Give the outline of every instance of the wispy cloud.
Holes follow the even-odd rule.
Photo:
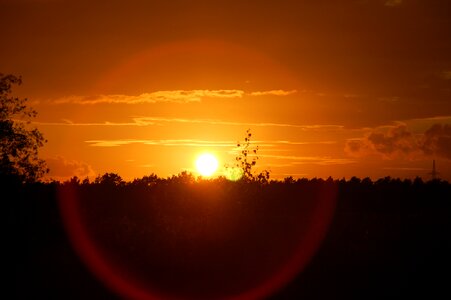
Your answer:
[[[179,123],[195,123],[199,124],[220,125],[244,126],[259,127],[289,127],[298,128],[306,130],[340,130],[344,128],[344,126],[338,125],[302,125],[286,123],[259,122],[241,122],[221,120],[209,119],[196,119],[174,118],[147,117],[146,117],[136,117],[132,119],[139,124],[146,124],[146,122],[150,122],[152,124],[157,124],[158,122]]]
[[[162,140],[142,139],[118,139],[114,140],[90,140],[84,141],[94,147],[115,147],[133,144],[153,145],[162,146],[184,146],[207,147],[232,147],[236,146],[236,142],[232,141],[212,141],[189,139],[166,139]]]
[[[385,167],[384,170],[388,170],[405,171],[427,171],[430,169],[415,167]]]
[[[85,96],[73,96],[60,98],[53,101],[54,104],[62,104],[66,103],[91,105],[108,103],[117,104],[139,104],[148,103],[167,102],[180,103],[199,102],[204,98],[240,98],[244,95],[244,91],[240,90],[235,90],[183,90],[163,91],[159,91],[148,93],[144,93],[137,96],[127,95],[107,95]]]
[[[235,148],[229,153],[234,153],[238,150],[237,145],[237,141],[215,141],[207,140],[185,139],[160,139],[162,140],[154,139],[116,139],[112,140],[90,140],[84,141],[94,147],[115,147],[136,144],[148,145],[165,146],[183,146],[206,147],[228,147]],[[262,147],[274,147],[282,145],[299,145],[322,144],[333,144],[337,142],[333,141],[327,141],[309,142],[269,140],[270,141],[254,141],[253,143]],[[276,149],[279,151],[282,149]]]
[[[273,143],[279,144],[296,145],[303,145],[320,144],[324,144],[328,145],[335,144],[338,142],[336,141],[323,141],[309,142],[305,142],[289,141],[285,141],[281,140],[283,141],[273,141]]]
[[[186,123],[197,124],[220,125],[238,126],[261,127],[289,127],[296,128],[307,131],[315,130],[316,131],[335,131],[344,129],[344,126],[340,125],[304,125],[284,123],[258,122],[241,122],[213,119],[199,119],[177,118],[147,117],[132,117],[132,122],[112,122],[108,121],[102,122],[91,122],[79,123],[71,121],[72,120],[63,119],[59,122],[32,122],[36,125],[53,126],[144,126],[163,125],[166,123]]]
[[[348,164],[355,163],[357,160],[346,158],[335,158],[327,156],[323,157],[317,156],[306,156],[286,155],[279,155],[263,154],[258,156],[264,158],[269,158],[281,160],[286,160],[291,161],[290,163],[291,165],[310,164],[326,165],[339,164]]]
[[[55,104],[68,104],[66,103],[84,105],[107,104],[133,104],[156,103],[162,102],[183,103],[199,102],[206,98],[242,98],[244,95],[257,96],[271,95],[276,96],[286,96],[298,92],[295,90],[291,90],[287,91],[283,90],[275,90],[248,92],[237,89],[221,89],[219,90],[177,90],[159,91],[137,95],[122,95],[118,94],[108,95],[74,96],[63,97],[52,101]]]
[[[269,90],[267,91],[260,91],[250,92],[249,95],[254,96],[263,96],[267,95],[280,96],[287,96],[292,94],[297,93],[297,90],[291,90],[287,91],[283,90]]]
[[[436,117],[422,118],[418,118],[406,120],[406,122],[411,121],[415,122],[418,121],[427,121],[437,123],[435,122],[451,123],[451,116],[434,116]]]
[[[296,178],[304,178],[310,175],[311,174],[305,173],[283,173],[271,172],[271,177],[273,177],[277,179],[281,179],[289,177]]]
[[[112,122],[108,121],[102,122],[74,122],[70,120],[64,119],[63,119],[59,122],[33,122],[31,123],[35,125],[46,126],[147,126],[156,125],[155,123],[149,122],[138,122],[134,120],[131,122]]]

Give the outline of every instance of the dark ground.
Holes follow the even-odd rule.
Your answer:
[[[337,207],[326,237],[316,254],[304,270],[283,289],[269,299],[366,299],[419,297],[428,299],[451,298],[450,282],[451,252],[451,187],[448,183],[437,181],[424,183],[419,181],[413,182],[385,179],[374,183],[355,179],[347,182],[299,181],[285,185],[299,192],[324,189],[327,183],[337,188]],[[10,185],[2,185],[3,194],[2,201],[6,207],[7,243],[3,246],[7,249],[5,259],[8,281],[2,299],[120,299],[115,293],[109,290],[93,276],[74,251],[64,230],[57,203],[56,184]],[[90,189],[111,188],[91,185]],[[114,189],[125,189],[125,187],[114,187]],[[271,213],[272,208],[263,213]]]

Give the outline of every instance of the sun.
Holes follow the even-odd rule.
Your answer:
[[[204,153],[204,154],[199,155],[196,161],[196,167],[198,172],[203,176],[209,177],[210,176],[214,174],[218,167],[218,161],[216,157],[212,154],[208,153]]]

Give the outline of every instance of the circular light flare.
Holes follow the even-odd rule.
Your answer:
[[[204,153],[204,154],[199,155],[196,161],[196,166],[197,170],[202,176],[209,177],[213,175],[217,169],[218,167],[218,161],[216,157],[212,154],[208,153]]]
[[[130,299],[154,300],[161,299],[196,299],[188,294],[177,294],[177,285],[169,291],[159,287],[158,283],[150,284],[145,279],[142,281],[139,274],[125,273],[131,276],[124,276],[123,270],[105,254],[116,249],[109,249],[106,253],[104,248],[100,248],[90,231],[92,227],[85,223],[86,208],[82,209],[79,191],[73,186],[66,186],[58,187],[58,202],[65,229],[75,249],[89,269],[113,291],[117,292],[125,298]],[[220,294],[209,298],[222,299],[247,300],[265,298],[282,288],[300,272],[310,260],[319,247],[326,234],[335,210],[337,191],[335,185],[329,188],[319,190],[319,194],[312,197],[316,204],[310,212],[305,233],[299,242],[294,247],[285,261],[281,262],[279,267],[272,273],[267,275],[265,279],[255,285],[246,285],[232,296],[228,294]],[[196,289],[204,290],[202,281]],[[240,281],[239,275],[235,280]],[[220,283],[227,285],[227,281]],[[212,278],[216,277],[213,272]],[[248,281],[248,276],[244,280]]]
[[[231,168],[227,168],[225,172],[225,176],[228,180],[233,181],[237,181],[241,179],[243,177],[244,173],[242,169],[238,167],[229,167]]]

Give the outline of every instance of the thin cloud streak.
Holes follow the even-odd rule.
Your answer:
[[[158,122],[185,123],[194,123],[216,125],[246,126],[265,127],[286,127],[299,128],[305,130],[311,130],[313,129],[320,130],[324,129],[329,130],[340,130],[344,128],[344,126],[338,125],[301,125],[285,123],[258,122],[240,122],[228,121],[209,119],[194,119],[172,118],[146,117],[137,117],[132,119],[139,124],[144,124],[149,121],[154,124]]]
[[[178,140],[172,139],[162,140],[140,139],[121,139],[116,140],[92,140],[84,141],[94,147],[114,147],[135,144],[169,146],[186,146],[209,147],[232,147],[236,146],[236,142],[230,141],[210,141],[187,139],[182,139]]]
[[[279,179],[291,177],[294,178],[305,178],[310,175],[307,173],[272,173],[270,174],[276,178],[281,178]]]
[[[254,96],[264,96],[268,95],[279,96],[286,96],[291,95],[297,93],[297,90],[291,90],[287,91],[283,90],[269,90],[267,91],[262,91],[250,92],[249,95]]]
[[[154,123],[149,122],[145,124],[141,124],[136,122],[108,122],[110,121],[101,122],[95,123],[97,122],[77,123],[66,120],[63,120],[63,122],[31,122],[31,124],[42,126],[148,126],[157,125]]]
[[[158,103],[162,102],[181,103],[201,102],[205,98],[241,98],[245,95],[256,96],[263,96],[267,95],[280,96],[287,96],[296,93],[296,90],[291,90],[287,91],[283,90],[278,90],[258,91],[246,93],[245,91],[237,89],[221,89],[217,90],[185,90],[159,91],[148,93],[143,93],[137,96],[131,95],[119,95],[121,94],[107,95],[79,96],[69,96],[50,101],[54,104],[76,104],[85,105],[108,104],[135,104]]]
[[[283,155],[274,155],[259,155],[259,157],[266,158],[270,158],[282,160],[292,160],[291,165],[310,164],[329,165],[334,164],[349,164],[356,163],[356,160],[353,159],[343,158],[321,157],[317,156],[305,156]]]
[[[234,153],[238,151],[237,145],[237,141],[212,141],[189,139],[166,139],[162,140],[144,139],[119,139],[115,140],[90,140],[84,141],[94,147],[115,147],[128,145],[133,144],[153,145],[170,146],[183,146],[206,147],[231,147],[235,148],[229,153]],[[308,142],[284,141],[254,141],[253,143],[257,144],[261,147],[275,147],[281,145],[300,145],[323,144],[332,144],[336,142],[330,141]],[[278,152],[282,149],[277,149]]]
[[[451,116],[434,116],[436,117],[422,118],[417,118],[405,120],[404,123],[407,122],[425,121],[428,121],[436,123],[438,122],[441,123],[451,123]]]
[[[199,124],[218,125],[241,126],[266,127],[286,127],[297,128],[303,130],[341,130],[345,127],[341,125],[301,125],[285,123],[254,122],[239,122],[208,119],[195,119],[173,118],[147,117],[132,117],[133,122],[108,122],[110,121],[95,123],[97,122],[80,123],[76,123],[63,118],[62,122],[31,122],[36,125],[51,126],[155,126],[162,125],[162,123],[186,123]]]
[[[308,142],[302,142],[284,141],[275,141],[273,142],[279,144],[296,145],[303,145],[320,144],[326,144],[328,145],[335,144],[338,142],[336,141],[326,141]]]
[[[429,170],[430,169],[415,167],[386,167],[382,169],[384,170],[388,170],[405,171],[423,171],[425,172]]]
[[[166,102],[179,103],[200,102],[204,98],[240,98],[244,95],[244,91],[240,90],[174,90],[172,91],[160,91],[148,93],[144,93],[137,96],[125,95],[108,95],[86,96],[75,96],[65,97],[52,101],[55,104],[79,104],[84,105],[105,104],[140,104],[149,103]]]

